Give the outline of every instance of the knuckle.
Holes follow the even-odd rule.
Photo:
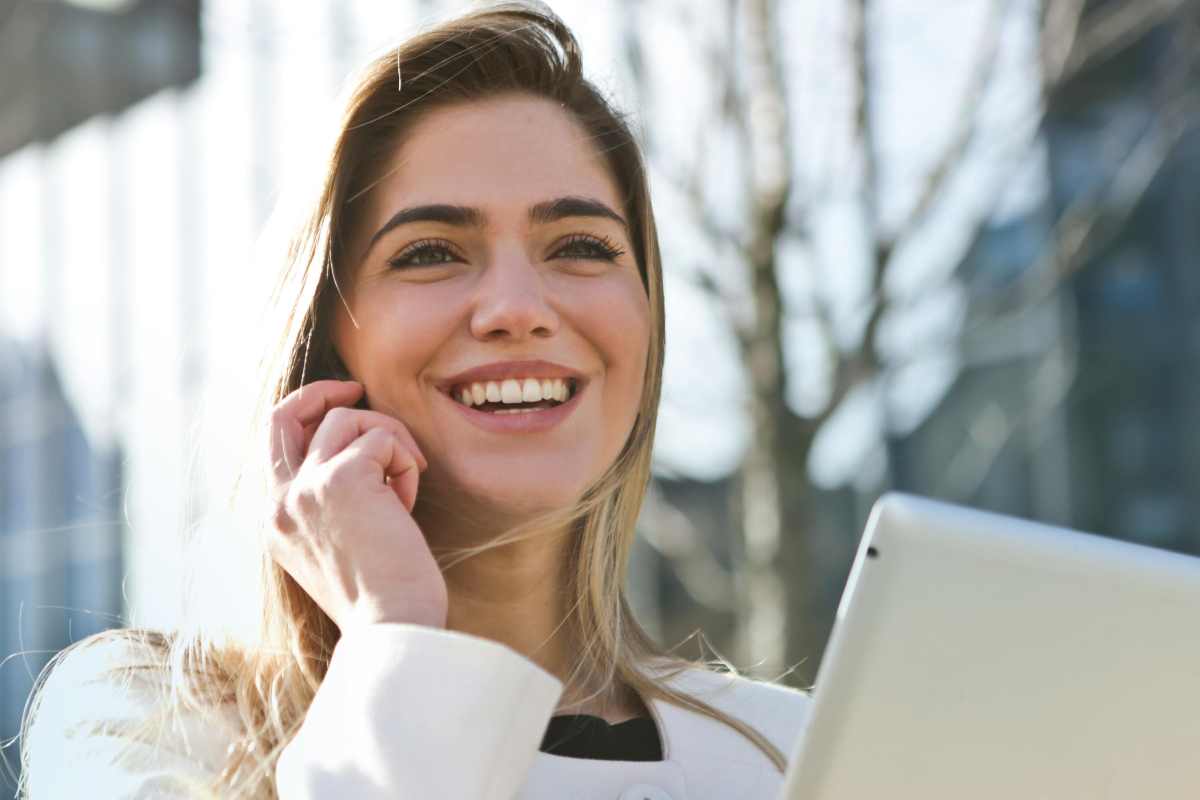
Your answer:
[[[313,517],[318,512],[321,505],[321,500],[319,494],[319,487],[301,486],[293,489],[288,495],[286,505],[287,510],[293,519],[305,519]]]
[[[354,416],[354,410],[342,406],[338,406],[329,410],[325,415],[324,419],[332,425],[340,425],[345,423]]]
[[[268,476],[272,484],[284,483],[288,480],[294,479],[299,465],[291,462],[286,456],[282,455],[270,460],[268,472]],[[286,474],[286,479],[275,477]]]
[[[388,430],[392,432],[395,435],[402,438],[412,436],[406,425],[402,422],[391,417],[386,417]]]
[[[364,435],[364,439],[368,440],[372,443],[389,443],[393,440],[399,438],[397,432],[384,427],[376,427],[371,429]]]
[[[391,416],[375,410],[369,409],[357,411],[363,415],[364,423],[370,426],[372,430],[378,428],[391,430],[395,430],[403,427],[403,424]]]
[[[358,483],[363,470],[361,457],[352,457],[339,460],[327,469],[323,482],[329,492],[340,492]]]
[[[284,424],[288,417],[287,408],[284,401],[280,401],[273,406],[268,416],[268,435],[273,431],[277,429]]]
[[[388,425],[398,425],[400,423],[392,417],[379,411],[371,409],[363,412],[368,415],[372,421]]]
[[[292,513],[285,502],[276,502],[269,517],[273,528],[280,533],[289,534],[294,533],[298,528],[296,520]]]

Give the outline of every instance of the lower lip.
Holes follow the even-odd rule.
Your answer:
[[[481,429],[497,433],[537,433],[551,430],[565,420],[577,406],[579,398],[586,387],[581,384],[567,401],[551,408],[512,414],[502,414],[480,411],[454,400],[442,392],[438,392],[472,423]]]

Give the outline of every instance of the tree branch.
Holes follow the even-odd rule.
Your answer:
[[[983,41],[971,73],[957,119],[958,124],[945,149],[926,179],[916,202],[908,215],[897,228],[882,257],[888,260],[901,243],[900,238],[922,226],[937,201],[941,197],[950,178],[961,163],[972,141],[976,138],[980,125],[980,111],[996,73],[999,62],[999,45],[1003,30],[1004,12],[1009,4],[1008,0],[992,0],[988,19],[984,24]]]
[[[1041,401],[1031,406],[1023,416],[1014,419],[994,401],[985,405],[968,426],[968,434],[963,444],[949,461],[933,492],[936,496],[958,502],[968,502],[974,499],[1003,451],[1018,432],[1043,426],[1065,403],[1078,375],[1077,359],[1074,354],[1055,349],[1039,365],[1032,379],[1033,396]]]
[[[1039,43],[1039,58],[1041,66],[1043,88],[1058,85],[1064,74],[1068,62],[1074,50],[1085,6],[1087,0],[1044,0]]]
[[[877,216],[872,220],[875,239],[873,268],[869,298],[870,310],[858,351],[846,370],[841,370],[835,385],[834,395],[840,402],[865,376],[876,372],[882,367],[876,341],[880,325],[889,307],[884,285],[887,273],[891,269],[895,255],[911,237],[924,226],[932,209],[943,194],[950,179],[960,166],[980,127],[980,111],[996,72],[999,61],[999,49],[1007,0],[991,0],[989,17],[983,25],[983,42],[965,90],[957,128],[927,177],[911,211],[891,234],[882,234]],[[864,13],[866,0],[856,0],[858,22],[856,50],[861,84],[860,117],[865,152],[871,152],[869,115],[866,111],[868,79]],[[868,171],[873,193],[878,193],[873,166]],[[877,199],[870,207],[877,209]],[[873,164],[873,156],[867,162]]]
[[[1186,114],[1167,112],[1163,121],[1153,126],[1138,139],[1106,185],[1075,200],[1064,212],[1054,226],[1050,244],[1030,267],[1024,270],[1009,284],[976,305],[977,316],[996,315],[1041,302],[1089,262],[1092,256],[1120,235],[1187,129],[1180,119]]]
[[[1192,42],[1181,36],[1176,45],[1171,74],[1162,84],[1172,90],[1172,96],[1163,100],[1156,113],[1157,122],[1133,145],[1113,176],[1102,186],[1074,200],[1056,221],[1048,241],[1052,242],[1017,279],[985,300],[977,301],[972,323],[963,331],[963,336],[982,334],[983,327],[1022,314],[1024,309],[1049,297],[1058,286],[1086,264],[1089,257],[1119,235],[1192,121],[1200,112],[1193,80],[1189,79],[1199,60]],[[1050,6],[1044,26],[1061,40],[1072,37],[1068,31],[1078,28],[1081,0],[1063,0]],[[995,199],[976,216],[973,234],[963,251],[968,254],[980,243],[1002,194],[1001,187],[1009,172],[998,170],[996,185],[984,195]],[[1051,103],[1047,100],[1043,104],[1035,122],[1038,129],[1043,126]],[[1044,98],[1057,88],[1053,75],[1043,82]]]
[[[749,163],[746,172],[746,188],[751,210],[745,249],[750,272],[754,318],[751,329],[743,340],[743,355],[751,373],[752,405],[768,404],[757,412],[777,416],[773,401],[779,396],[784,370],[781,348],[783,315],[777,276],[778,242],[786,226],[785,212],[792,187],[793,164],[788,126],[788,112],[776,34],[778,29],[772,0],[749,0],[745,9],[747,82],[743,93],[736,98],[743,140],[748,145]],[[766,419],[755,419],[756,426],[767,424]]]
[[[1156,27],[1166,22],[1192,0],[1132,0],[1128,2],[1110,4],[1088,14],[1067,57],[1060,75],[1056,76],[1059,82],[1068,81],[1097,62],[1113,57],[1134,44]]]
[[[1031,131],[1041,131],[1050,107],[1049,97],[1064,83],[1090,65],[1105,48],[1126,47],[1175,13],[1182,4],[1182,0],[1156,0],[1150,14],[1137,2],[1127,2],[1108,9],[1097,20],[1084,21],[1085,0],[1049,0],[1043,25],[1043,101],[1036,117],[1031,122]],[[958,134],[932,173],[912,214],[896,233],[896,240],[878,251],[871,300],[873,304],[863,339],[864,356],[870,355],[878,325],[888,310],[881,286],[893,255],[904,247],[906,239],[921,227],[977,132],[979,123],[979,109],[996,67],[1003,3],[997,0],[991,7],[995,18],[983,55],[977,62]],[[1077,203],[1062,219],[1055,238],[1067,243],[1070,236],[1079,236],[1083,207]],[[976,220],[976,236],[972,236],[972,246],[980,240],[995,209],[995,203]],[[997,203],[1003,192],[991,192]],[[1080,265],[1076,264],[1069,268],[1073,272]]]

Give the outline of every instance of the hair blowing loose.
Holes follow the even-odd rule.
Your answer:
[[[657,238],[643,159],[627,123],[583,76],[579,46],[570,30],[548,8],[530,3],[505,3],[457,17],[420,33],[368,64],[352,86],[316,199],[291,239],[272,301],[278,317],[273,344],[262,360],[264,390],[256,413],[260,425],[273,405],[303,384],[347,374],[331,343],[332,318],[352,261],[346,243],[355,240],[365,199],[415,120],[435,108],[517,92],[555,101],[585,130],[612,172],[630,220],[632,244],[653,320],[639,414],[618,458],[573,507],[545,515],[486,544],[438,556],[443,569],[476,554],[552,528],[573,532],[565,578],[573,605],[564,625],[579,644],[578,660],[564,690],[622,681],[646,700],[654,698],[693,710],[731,727],[752,741],[783,772],[785,757],[757,729],[667,685],[681,671],[712,666],[670,654],[650,638],[635,620],[623,591],[630,548],[648,482],[664,351],[663,287]],[[133,737],[149,742],[167,729],[167,720],[178,713],[211,711],[218,704],[233,704],[243,726],[214,785],[197,789],[223,797],[273,798],[276,757],[295,735],[324,676],[340,633],[335,624],[269,555],[260,538],[259,624],[254,640],[235,642],[195,629],[166,635],[143,629],[110,630],[72,645],[67,651],[114,639],[137,643],[146,660],[120,667],[129,679],[139,673],[170,676],[161,705],[162,719],[149,720]],[[43,671],[43,676],[67,654],[65,650]]]

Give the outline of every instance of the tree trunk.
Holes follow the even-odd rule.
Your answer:
[[[752,664],[767,677],[781,673],[786,651],[786,606],[783,582],[777,564],[782,514],[778,457],[779,424],[783,414],[782,301],[776,276],[778,239],[785,228],[785,212],[792,181],[786,101],[776,39],[775,3],[771,0],[749,0],[744,7],[747,83],[741,100],[748,165],[747,184],[751,211],[744,251],[750,271],[754,319],[739,336],[750,379],[749,412],[753,432],[738,484],[745,559],[736,577],[740,597],[737,654],[740,664]]]
[[[744,553],[741,568],[735,571],[736,590],[739,596],[739,609],[737,653],[740,666],[752,664],[765,675],[772,676],[781,672],[786,650],[786,600],[776,558],[779,548],[782,510],[778,468],[775,450],[777,421],[773,408],[777,397],[774,385],[779,383],[775,370],[754,370],[755,361],[771,361],[771,349],[777,349],[776,339],[764,335],[751,345],[757,358],[750,358],[753,373],[751,403],[752,441],[740,471],[738,506],[742,523]]]
[[[823,595],[836,590],[837,577],[847,548],[853,546],[853,541],[841,527],[831,496],[813,486],[809,477],[807,463],[818,426],[817,422],[789,415],[785,416],[778,440],[778,473],[781,490],[781,506],[787,525],[781,532],[780,545],[776,563],[783,580],[787,620],[785,669],[792,669],[786,680],[790,685],[808,687],[814,683],[817,668],[829,633],[830,621],[818,613],[826,605]]]

